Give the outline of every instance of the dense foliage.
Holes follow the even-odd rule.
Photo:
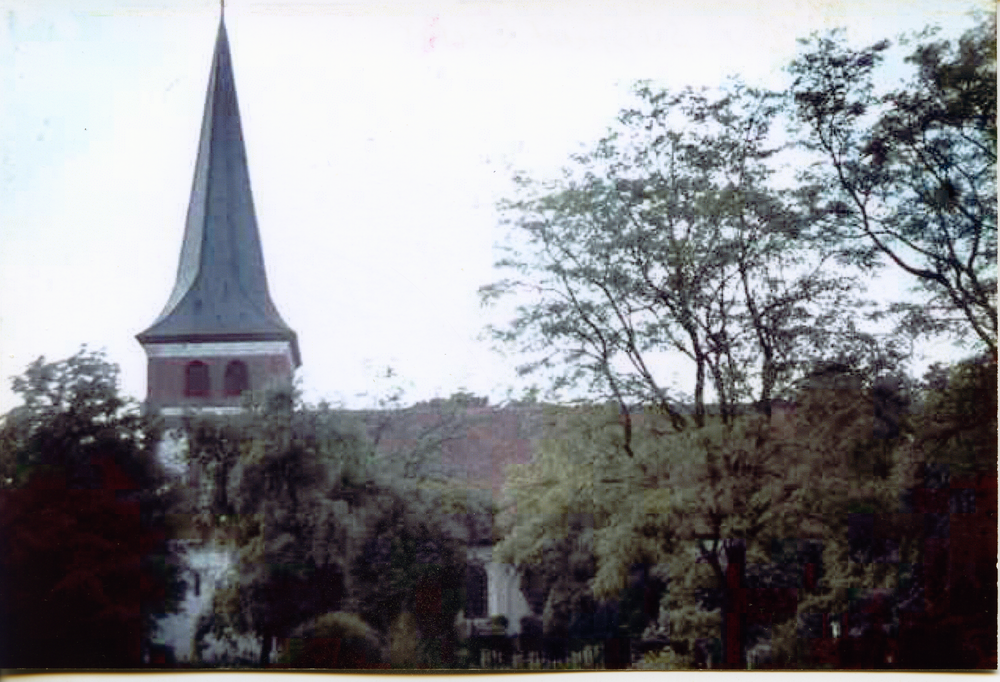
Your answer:
[[[756,650],[766,651],[770,665],[796,666],[837,665],[877,667],[919,659],[918,667],[978,667],[989,664],[991,647],[983,638],[928,663],[919,645],[892,652],[880,638],[883,628],[909,636],[948,614],[952,626],[969,635],[996,631],[985,625],[996,609],[959,605],[958,586],[972,579],[980,587],[961,599],[988,595],[996,575],[991,542],[965,569],[933,567],[928,547],[940,536],[940,509],[913,508],[911,500],[932,494],[934,472],[947,471],[961,456],[967,471],[994,474],[996,426],[987,421],[978,427],[978,437],[995,445],[970,456],[936,437],[945,421],[958,428],[966,418],[940,414],[928,422],[908,409],[907,387],[888,379],[876,381],[835,365],[810,375],[796,394],[795,409],[766,418],[747,414],[728,426],[717,423],[675,434],[667,417],[651,411],[635,415],[630,455],[625,450],[617,409],[568,410],[530,464],[514,469],[508,481],[516,512],[499,550],[503,559],[521,565],[524,588],[533,593],[548,637],[566,632],[566,624],[604,599],[627,603],[640,575],[665,587],[653,589],[658,608],[646,610],[643,637],[669,644],[671,666],[705,665],[712,640],[720,641],[713,665],[746,666]],[[972,362],[943,390],[922,397],[937,404],[971,388],[963,380]],[[923,584],[930,579],[954,585],[948,606],[934,606]],[[989,490],[942,490],[946,500],[975,499],[971,504],[991,504]],[[840,628],[835,660],[812,644],[834,641],[830,621]],[[989,382],[984,371],[977,392],[989,412]],[[995,531],[995,514],[979,521]],[[953,522],[977,523],[976,519],[952,516]]]
[[[65,361],[50,363],[39,357],[12,385],[25,404],[4,417],[0,429],[0,457],[5,475],[0,497],[0,663],[4,667],[114,667],[139,666],[148,647],[148,634],[155,615],[173,608],[182,587],[166,560],[164,515],[170,501],[164,479],[152,452],[159,432],[155,423],[139,414],[138,407],[118,394],[117,368],[99,354],[83,350]]]
[[[473,498],[463,491],[426,478],[402,477],[430,447],[416,438],[402,468],[389,461],[373,466],[374,450],[360,423],[325,406],[303,406],[292,394],[275,392],[247,405],[247,411],[223,428],[195,424],[192,457],[213,473],[227,467],[225,496],[209,494],[206,504],[233,510],[235,522],[216,522],[220,542],[232,542],[237,556],[234,577],[216,593],[213,610],[202,615],[197,636],[202,645],[210,633],[217,641],[248,634],[261,641],[260,663],[268,663],[273,639],[301,641],[292,653],[282,650],[285,663],[295,666],[334,653],[304,640],[327,637],[319,633],[331,619],[360,619],[380,643],[377,656],[370,635],[363,636],[367,653],[358,660],[374,666],[389,663],[401,645],[392,635],[413,641],[410,663],[421,666],[451,665],[455,655],[455,618],[464,604],[467,529],[465,519],[476,511]],[[206,478],[206,486],[221,479],[215,475]],[[440,437],[436,423],[428,438]]]

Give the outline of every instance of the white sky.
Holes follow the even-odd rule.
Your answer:
[[[255,201],[272,297],[301,342],[305,396],[361,405],[355,395],[385,390],[377,372],[391,364],[410,388],[409,399],[425,399],[464,388],[500,400],[510,386],[521,388],[514,365],[477,338],[495,315],[479,307],[476,289],[495,279],[493,244],[502,237],[493,206],[510,191],[509,166],[545,175],[558,167],[579,144],[596,140],[625,101],[629,83],[644,77],[672,87],[718,84],[734,73],[754,84],[780,88],[798,37],[843,24],[856,42],[870,42],[937,23],[953,36],[973,25],[967,14],[977,3],[965,0],[810,0],[611,2],[432,1],[228,0],[226,15]],[[0,37],[0,413],[16,404],[9,381],[39,355],[58,361],[84,345],[104,349],[121,367],[124,392],[141,399],[145,394],[145,356],[134,335],[152,323],[173,288],[220,6],[212,0],[6,0]]]

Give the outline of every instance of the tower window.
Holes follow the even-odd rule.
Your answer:
[[[243,362],[238,360],[229,362],[226,368],[224,378],[224,394],[227,396],[239,396],[245,391],[249,389],[249,375],[247,365]]]
[[[207,397],[210,392],[210,382],[209,369],[208,365],[203,362],[197,361],[192,361],[186,366],[185,377],[185,395],[190,396]]]

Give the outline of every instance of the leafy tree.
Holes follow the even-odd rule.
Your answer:
[[[959,669],[996,668],[997,583],[996,544],[997,369],[994,358],[980,355],[949,366],[930,370],[920,405],[911,418],[914,424],[913,440],[910,446],[914,480],[904,500],[908,516],[924,521],[923,527],[911,528],[904,538],[918,545],[920,562],[899,608],[901,613],[899,664],[904,667],[927,669]]]
[[[5,466],[10,475],[4,481],[5,487],[17,487],[41,469],[67,477],[67,486],[86,487],[100,485],[99,470],[94,463],[94,457],[111,457],[140,483],[152,483],[159,474],[156,459],[148,454],[159,437],[159,426],[152,420],[141,415],[136,403],[118,394],[118,369],[101,353],[84,349],[64,361],[49,363],[42,357],[33,362],[23,375],[12,379],[12,388],[24,403],[5,416],[3,421]]]
[[[411,659],[423,667],[449,666],[454,659],[456,636],[454,626],[456,617],[465,604],[466,545],[453,529],[449,530],[443,522],[450,515],[448,496],[410,484],[397,482],[393,485],[382,484],[373,488],[367,511],[370,519],[361,551],[356,554],[351,569],[355,590],[353,598],[362,617],[380,631],[398,633],[392,644],[399,657],[400,639],[419,638]]]
[[[278,392],[248,403],[246,411],[231,424],[202,429],[199,450],[209,460],[234,450],[239,453],[228,474],[224,499],[235,514],[236,575],[216,593],[213,613],[202,616],[196,638],[203,641],[209,633],[222,640],[248,634],[262,640],[261,665],[270,660],[272,639],[330,639],[308,624],[333,612],[356,614],[384,637],[403,614],[411,616],[419,634],[421,665],[443,665],[453,656],[455,617],[464,604],[466,520],[470,500],[462,491],[445,486],[439,472],[416,478],[419,469],[395,466],[376,455],[362,423],[324,405],[315,407],[299,403],[293,394]],[[333,656],[330,648],[313,643],[293,652],[291,663]],[[411,444],[420,451],[402,459],[411,464],[420,459],[429,443]],[[392,426],[375,422],[376,436],[387,434]],[[236,437],[235,442],[219,443],[228,434]]]
[[[954,49],[943,43],[922,44],[911,60],[922,66],[915,82],[886,96],[874,95],[873,75],[886,45],[851,52],[834,35],[795,62],[797,114],[809,124],[812,149],[824,152],[831,175],[803,173],[791,190],[776,180],[780,151],[769,134],[785,106],[776,96],[733,84],[716,97],[691,91],[672,94],[639,87],[636,107],[623,112],[611,133],[550,184],[518,177],[518,197],[500,205],[514,234],[499,265],[512,275],[480,290],[484,299],[527,293],[509,326],[493,330],[496,340],[535,354],[524,370],[556,369],[555,389],[575,383],[614,403],[617,414],[582,408],[540,445],[533,463],[513,470],[508,482],[516,513],[499,550],[518,566],[551,631],[591,590],[595,599],[623,595],[636,566],[652,566],[667,586],[655,630],[671,638],[670,666],[693,664],[701,641],[720,638],[725,663],[741,667],[754,640],[768,631],[776,665],[816,665],[820,655],[807,643],[816,623],[841,612],[856,624],[839,649],[844,665],[884,665],[889,659],[882,627],[895,626],[898,612],[919,600],[924,580],[905,567],[924,565],[933,531],[898,509],[936,458],[976,460],[995,447],[995,416],[973,409],[983,428],[953,417],[980,390],[988,390],[987,375],[964,370],[953,391],[932,393],[924,402],[938,411],[914,416],[912,382],[893,374],[906,356],[899,343],[858,329],[854,279],[828,273],[827,265],[874,267],[883,256],[917,276],[935,297],[929,317],[904,306],[907,333],[935,332],[954,323],[934,306],[958,313],[995,356],[995,60],[989,32],[973,31]],[[694,430],[657,374],[657,358],[666,350],[680,351],[694,363]],[[709,381],[720,403],[720,424],[706,418],[704,391]],[[764,416],[742,415],[734,408],[753,395]],[[773,396],[793,397],[794,410],[770,414]]]
[[[918,432],[919,441],[929,461],[949,466],[956,473],[995,472],[997,467],[997,374],[995,361],[987,357],[977,357],[958,363],[950,368],[938,368],[940,378],[935,382],[933,369],[923,402]]]
[[[532,462],[510,468],[507,487],[513,515],[508,517],[509,530],[496,549],[498,559],[518,565],[521,576],[521,584],[536,618],[540,617],[541,627],[550,656],[563,657],[567,646],[581,646],[589,641],[638,635],[645,627],[647,615],[643,585],[623,584],[623,590],[604,599],[594,594],[593,585],[597,569],[595,543],[621,499],[631,481],[632,462],[627,461],[614,468],[608,458],[623,456],[621,436],[614,413],[600,407],[554,411],[555,426],[541,439]]]
[[[476,408],[486,407],[488,400],[460,390],[446,399],[435,399],[403,407],[403,390],[397,390],[378,402],[379,409],[362,413],[375,452],[371,479],[365,497],[366,543],[353,564],[354,594],[352,598],[359,612],[390,639],[390,661],[393,666],[438,667],[455,663],[456,617],[465,606],[467,548],[492,539],[493,500],[488,489],[470,487],[464,463],[455,468],[444,455],[450,447],[489,419]]]
[[[671,664],[693,665],[697,642],[722,637],[725,664],[737,667],[762,627],[772,630],[771,645],[778,661],[810,663],[797,632],[797,621],[811,614],[843,613],[849,609],[848,589],[895,589],[899,575],[895,563],[879,558],[894,550],[907,562],[919,562],[918,542],[906,542],[906,528],[890,525],[880,530],[881,546],[851,536],[857,518],[892,518],[903,490],[912,483],[913,466],[903,447],[913,429],[898,406],[906,402],[887,379],[877,382],[840,367],[810,377],[801,388],[794,417],[741,416],[729,427],[718,424],[674,434],[667,417],[651,412],[636,417],[631,456],[624,452],[617,414],[599,410],[579,413],[564,422],[564,430],[541,444],[535,461],[512,472],[509,483],[518,513],[499,551],[529,574],[544,560],[560,567],[548,554],[575,548],[590,561],[574,585],[596,598],[621,597],[630,586],[635,566],[651,566],[666,585],[658,613],[646,612],[646,626],[667,636],[675,655]],[[551,589],[546,608],[573,609],[572,599]],[[882,427],[896,415],[893,429]],[[569,522],[583,515],[587,524]]]
[[[931,295],[930,301],[896,308],[908,315],[904,326],[912,331],[956,330],[974,335],[995,356],[997,332],[996,291],[997,228],[996,215],[996,22],[994,13],[956,41],[934,41],[927,33],[908,60],[917,71],[906,87],[880,93],[874,85],[890,44],[888,40],[860,49],[849,48],[842,32],[810,37],[790,68],[798,114],[808,130],[807,146],[824,158],[823,177],[830,179],[827,208],[834,217],[829,234],[855,261],[874,268],[883,258],[906,273]]]
[[[240,458],[243,435],[244,420],[240,418],[186,416],[180,430],[186,441],[186,464],[193,489],[189,493],[187,513],[199,515],[208,523],[215,517],[235,514],[235,509],[228,496],[228,479]]]
[[[226,495],[237,516],[236,537],[237,565],[234,580],[216,594],[215,616],[200,624],[201,637],[210,630],[220,638],[231,632],[254,635],[262,639],[261,663],[269,662],[272,637],[287,638],[293,629],[311,618],[340,609],[347,587],[346,579],[358,529],[349,504],[365,480],[367,448],[363,434],[325,406],[306,410],[291,393],[278,391],[248,405],[241,424],[240,456],[229,476]]]
[[[537,355],[524,371],[560,366],[556,387],[577,383],[617,402],[628,434],[630,409],[639,404],[654,405],[671,416],[673,428],[680,431],[686,422],[662,376],[662,354],[671,351],[687,356],[696,369],[693,396],[695,425],[705,425],[705,391],[711,382],[725,422],[756,386],[765,412],[778,387],[789,382],[813,352],[846,326],[844,311],[855,283],[849,277],[829,275],[814,236],[816,188],[781,190],[775,178],[779,150],[770,131],[783,109],[779,97],[734,83],[716,95],[688,90],[675,94],[639,86],[636,106],[621,113],[617,126],[588,153],[576,155],[560,180],[548,184],[518,177],[519,197],[501,204],[504,220],[516,230],[499,265],[514,276],[480,289],[485,301],[517,292],[530,296],[507,328],[493,330],[496,339]]]
[[[175,607],[182,584],[165,560],[164,514],[171,494],[153,453],[160,432],[157,424],[140,413],[136,404],[118,394],[117,368],[100,353],[82,350],[71,358],[50,364],[40,357],[12,385],[25,404],[3,417],[0,458],[5,464],[5,489],[0,492],[0,625],[0,660],[5,667],[132,667],[140,665],[155,615]]]

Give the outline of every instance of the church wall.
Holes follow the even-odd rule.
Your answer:
[[[531,610],[520,588],[520,576],[514,566],[490,561],[486,566],[488,586],[488,606],[490,615],[504,615],[508,621],[507,630],[508,634],[515,635],[520,633],[522,618],[531,614]]]
[[[507,635],[516,635],[520,633],[521,621],[523,617],[531,615],[531,609],[521,589],[519,573],[513,565],[493,561],[493,546],[470,548],[468,555],[470,562],[483,566],[487,577],[487,604],[488,618],[504,615],[507,620]]]

